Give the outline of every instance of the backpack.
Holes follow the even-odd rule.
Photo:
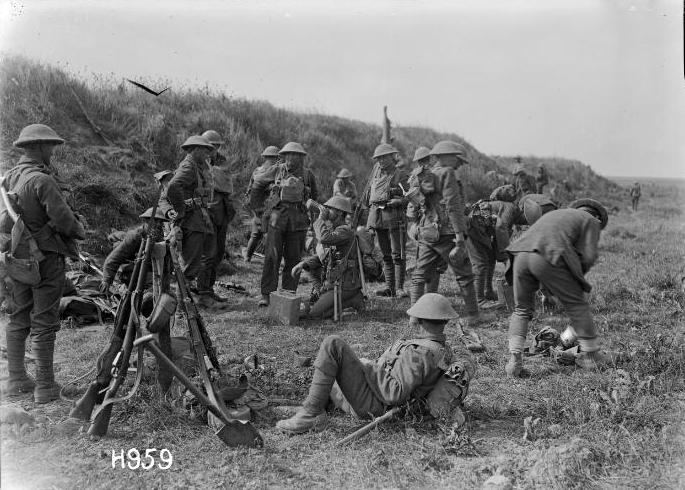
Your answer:
[[[489,199],[481,199],[472,205],[468,215],[468,226],[484,236],[494,236],[494,232],[497,221],[497,215],[492,214]]]
[[[452,362],[433,388],[426,398],[427,407],[431,415],[436,418],[449,418],[454,410],[458,407],[467,395],[470,381],[475,375],[475,365],[469,359],[463,358]]]

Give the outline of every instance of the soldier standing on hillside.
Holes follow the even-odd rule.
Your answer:
[[[251,233],[247,245],[242,254],[245,262],[250,262],[253,254],[263,237],[264,231],[268,225],[262,222],[269,217],[264,217],[264,205],[275,179],[278,168],[277,164],[279,149],[275,146],[269,146],[264,149],[261,155],[264,161],[262,165],[256,168],[253,172],[246,191],[245,202],[246,206],[250,209],[253,214],[251,222]]]
[[[419,243],[418,228],[425,211],[425,196],[435,191],[436,176],[431,172],[430,149],[420,146],[416,151],[413,160],[417,165],[411,173],[408,180],[409,188],[407,195],[408,202],[406,215],[409,223],[409,236]],[[428,273],[425,284],[425,293],[438,293],[440,277],[447,269],[447,263],[440,258]],[[424,294],[422,284],[419,291],[415,291],[409,295],[418,298]],[[417,244],[415,262],[417,262],[419,249]]]
[[[355,239],[355,233],[345,222],[347,215],[352,214],[352,207],[348,199],[342,196],[334,196],[323,205],[320,215],[313,225],[315,236],[318,241],[317,252],[298,263],[292,270],[292,276],[299,276],[302,269],[306,270],[315,278],[312,293],[313,304],[307,315],[311,318],[332,318],[334,314],[334,295],[339,288],[339,313],[348,306],[360,310],[364,308],[364,298],[361,291],[361,284]]]
[[[529,322],[533,316],[536,291],[541,284],[560,301],[570,318],[570,323],[579,339],[581,354],[576,357],[576,364],[583,369],[594,369],[610,362],[610,358],[599,350],[596,330],[585,294],[590,292],[591,287],[584,277],[598,258],[598,246],[601,230],[605,228],[609,218],[605,209],[599,202],[590,199],[580,199],[570,203],[569,208],[547,212],[523,235],[506,249],[510,255],[507,279],[514,289],[515,308],[509,322],[509,350],[511,354],[505,369],[508,376],[520,377],[526,374],[522,366],[522,353],[525,345]]]
[[[176,232],[176,237],[181,239],[177,246],[180,250],[180,263],[184,276],[189,283],[199,278],[203,271],[213,264],[216,247],[216,241],[214,235],[215,226],[208,211],[208,204],[214,201],[213,194],[214,187],[210,170],[206,162],[214,148],[203,136],[190,136],[181,147],[187,154],[184,160],[180,163],[169,184],[165,200],[172,206],[176,214],[173,220],[173,228]],[[197,305],[209,308],[221,307],[222,303],[218,302],[198,285],[195,289],[199,295]]]
[[[427,278],[431,277],[432,271],[440,261],[446,262],[452,270],[462,291],[468,316],[466,320],[467,326],[473,327],[493,317],[482,315],[479,311],[474,282],[474,278],[466,246],[467,231],[464,211],[465,205],[464,190],[455,170],[467,162],[465,148],[461,144],[451,141],[441,141],[434,146],[430,154],[435,157],[436,162],[432,170],[435,179],[432,191],[426,189],[423,215],[418,223],[418,242],[417,262],[412,276],[411,299],[413,305],[422,295]]]
[[[215,252],[213,260],[203,272],[198,280],[198,289],[220,302],[226,302],[228,299],[220,296],[213,291],[218,269],[224,257],[226,248],[226,237],[229,225],[236,213],[232,200],[234,190],[233,177],[234,169],[232,169],[227,159],[219,150],[224,143],[217,131],[209,130],[203,133],[202,137],[206,139],[213,147],[209,160],[211,176],[213,181],[213,200],[208,203],[208,210],[214,225]]]
[[[304,254],[306,234],[310,224],[309,216],[305,204],[308,199],[316,200],[319,196],[314,176],[309,170],[304,168],[304,157],[308,154],[299,143],[289,142],[278,153],[284,157],[285,162],[279,165],[275,181],[265,205],[264,216],[268,226],[265,255],[261,279],[261,299],[258,306],[268,306],[270,293],[277,290],[281,259],[285,258],[282,276],[282,289],[296,291],[299,283],[299,276],[292,276],[292,270]]]
[[[402,170],[398,170],[395,165],[398,152],[391,144],[381,143],[374,151],[373,158],[376,162],[371,178],[369,192],[364,198],[363,206],[369,209],[367,227],[375,231],[380,249],[383,254],[386,288],[376,292],[376,296],[393,297],[407,297],[404,287],[406,269],[405,247],[406,243],[406,232],[405,199],[400,184],[406,189],[408,185],[408,174]]]
[[[350,171],[345,168],[343,168],[338,174],[333,186],[333,196],[341,196],[349,200],[353,207],[358,196],[356,187],[354,183],[351,179],[353,175]]]
[[[495,267],[497,261],[505,262],[507,257],[505,250],[509,243],[515,216],[515,207],[513,203],[515,196],[514,188],[510,185],[505,185],[494,190],[489,199],[476,202],[473,206],[468,218],[467,231],[468,237],[467,246],[475,277],[476,296],[479,306],[484,307],[487,301],[494,301],[498,299],[492,285]]]
[[[55,382],[53,364],[55,337],[60,327],[59,306],[65,283],[65,255],[77,259],[78,253],[75,240],[85,238],[84,226],[65,200],[51,172],[50,164],[54,147],[65,142],[50,127],[40,124],[32,124],[23,129],[14,145],[25,152],[16,165],[5,173],[3,186],[17,197],[10,204],[24,223],[25,230],[14,236],[18,243],[11,238],[4,251],[16,260],[27,259],[38,261],[37,277],[23,277],[11,268],[8,256],[8,273],[12,281],[11,293],[12,309],[6,331],[6,338],[9,378],[4,390],[4,395],[15,395],[33,390],[35,403],[47,403],[59,398],[61,386]],[[25,340],[30,335],[33,355],[35,359],[36,379],[35,383],[28,377],[24,366]],[[3,213],[0,228],[3,233],[10,234],[13,228],[13,222],[8,213]]]
[[[539,194],[543,194],[544,188],[548,183],[549,181],[547,172],[543,164],[540,164],[538,168],[537,174],[535,178],[536,184],[536,192]]]
[[[515,166],[513,172],[514,177],[514,182],[513,184],[516,190],[516,196],[517,200],[521,199],[524,195],[536,192],[536,182],[534,177],[527,174],[524,167],[521,163],[521,157],[516,157],[517,164]]]
[[[638,205],[641,195],[641,188],[639,183],[635,181],[635,183],[631,189],[630,192],[632,207],[632,211],[637,211]]]

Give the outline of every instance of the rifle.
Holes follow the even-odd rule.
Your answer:
[[[215,383],[222,374],[216,354],[202,317],[199,312],[189,292],[178,258],[178,252],[174,245],[168,245],[178,286],[179,304],[187,321],[191,343],[195,356],[206,395],[198,388],[192,382],[161,350],[156,340],[150,335],[138,339],[135,344],[142,347],[147,347],[164,366],[173,372],[176,376],[196,397],[208,410],[208,425],[216,430],[216,435],[228,446],[244,445],[254,447],[262,447],[263,439],[259,433],[249,422],[232,419]]]
[[[394,417],[404,406],[396,406],[381,416],[375,419],[371,422],[336,443],[335,442],[335,446],[341,446],[347,443],[357,439],[365,435],[382,423]]]
[[[85,256],[82,252],[79,252],[78,255],[81,260],[91,269],[97,274],[101,277],[104,275],[102,270],[95,266],[90,258]]]
[[[125,400],[133,396],[142,379],[143,369],[143,347],[138,349],[136,381],[128,395],[117,398],[116,394],[124,381],[128,370],[135,339],[139,334],[139,314],[149,266],[156,237],[155,223],[158,203],[162,190],[159,185],[149,222],[146,240],[141,243],[125,299],[120,305],[115,318],[115,328],[108,347],[98,361],[98,372],[94,381],[72,411],[71,416],[92,421],[87,434],[101,436],[106,435],[112,411],[113,403]],[[96,402],[100,402],[98,407],[94,409]],[[135,290],[131,290],[135,283]]]

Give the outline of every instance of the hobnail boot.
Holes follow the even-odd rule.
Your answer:
[[[294,416],[288,419],[281,420],[276,423],[276,427],[285,432],[292,434],[301,434],[311,430],[325,427],[327,420],[327,416],[325,412],[316,413],[305,407],[302,407]]]
[[[260,307],[265,307],[269,306],[269,296],[267,295],[262,295],[261,299],[259,300],[258,305]]]
[[[579,368],[587,370],[596,370],[605,368],[612,364],[613,360],[611,356],[600,351],[596,351],[594,352],[582,352],[577,355],[575,359],[575,363]]]
[[[505,371],[508,377],[519,377],[523,376],[526,372],[523,368],[522,357],[522,353],[511,353],[508,361],[505,367]]]
[[[34,390],[34,399],[35,403],[39,404],[43,404],[51,402],[55,400],[59,399],[59,394],[63,387],[58,383],[53,381],[51,385],[41,385],[37,386]]]
[[[493,312],[481,312],[476,315],[466,317],[465,322],[467,328],[473,328],[481,325],[486,324],[493,322],[496,318],[496,314]]]

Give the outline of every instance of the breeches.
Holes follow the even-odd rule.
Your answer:
[[[213,266],[216,249],[216,240],[214,235],[201,232],[183,229],[183,237],[180,261],[181,269],[185,277],[190,281],[196,278],[206,269]]]
[[[266,240],[266,246],[261,281],[261,295],[267,295],[278,289],[278,277],[281,258],[285,259],[284,267],[282,275],[282,288],[286,290],[296,291],[299,283],[299,276],[292,276],[291,270],[300,260],[304,255],[304,251],[306,235],[306,231],[281,231],[269,225]]]

